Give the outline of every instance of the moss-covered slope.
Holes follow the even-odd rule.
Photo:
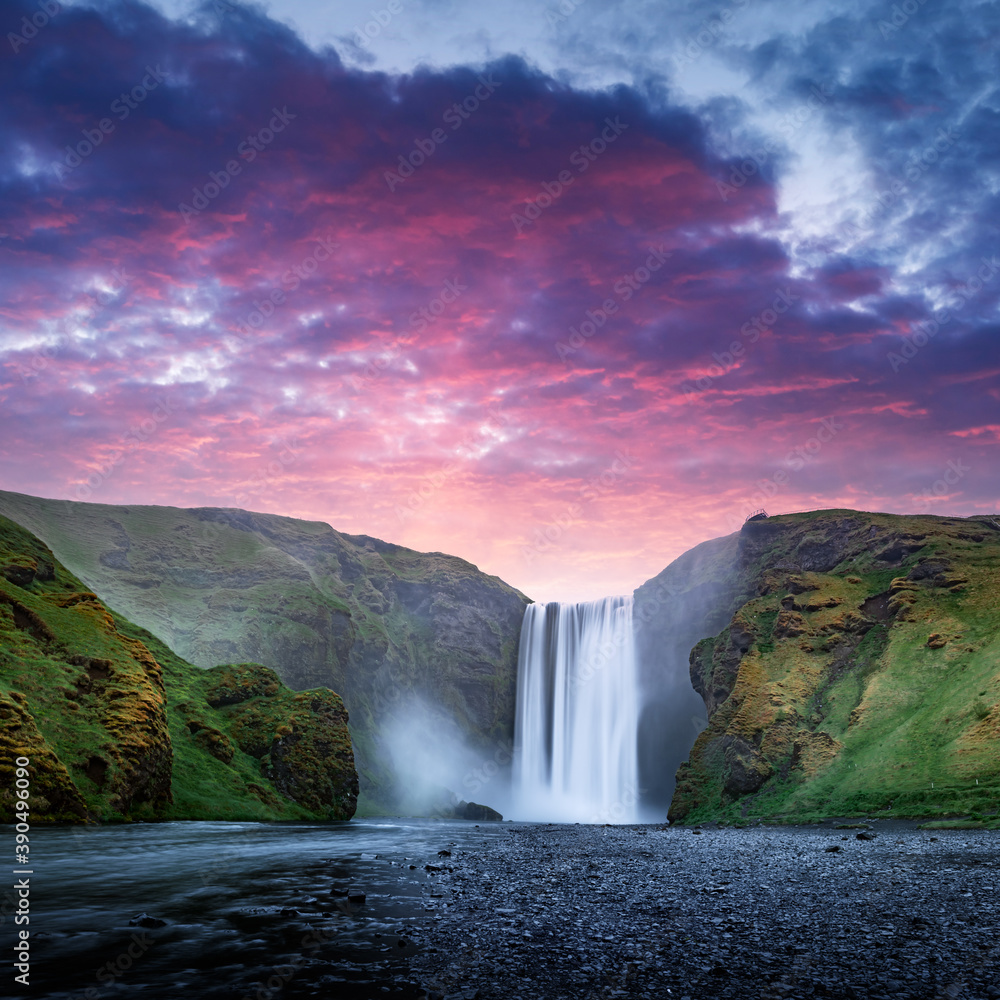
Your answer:
[[[824,816],[872,815],[904,817],[971,816],[972,821],[998,826],[1000,787],[1000,530],[990,520],[872,514],[849,511],[821,511],[748,522],[740,533],[732,573],[729,625],[696,645],[690,656],[691,680],[708,709],[709,721],[680,770],[669,816],[674,821],[804,820]]]
[[[518,638],[527,597],[461,559],[439,553],[420,553],[364,536],[345,535],[322,523],[232,509],[108,505],[49,500],[0,491],[0,511],[42,537],[62,562],[105,601],[154,634],[186,660],[203,667],[222,662],[261,661],[273,667],[284,683],[295,689],[325,686],[340,692],[348,708],[361,783],[376,808],[394,808],[394,760],[385,736],[398,716],[418,701],[438,715],[428,723],[425,742],[430,749],[438,733],[458,730],[474,754],[488,760],[513,737]]]
[[[176,656],[152,635],[113,612],[58,562],[39,538],[0,515],[0,822],[12,822],[13,759],[22,755],[31,759],[32,822],[70,822],[136,819],[348,819],[354,812],[358,787],[345,711],[339,696],[326,690],[292,693],[269,668],[252,663],[201,670]]]

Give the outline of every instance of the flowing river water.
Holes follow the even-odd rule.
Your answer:
[[[14,983],[11,890],[0,887],[4,953],[0,997],[90,1000],[115,997],[250,1000],[433,998],[449,1000],[706,1000],[1000,1000],[1000,949],[996,908],[1000,859],[996,830],[920,830],[913,822],[827,823],[807,827],[734,829],[572,824],[541,824],[369,819],[340,824],[165,823],[31,831],[30,986]],[[129,926],[143,912],[162,926]]]
[[[439,862],[438,850],[480,849],[505,832],[499,824],[379,819],[338,824],[174,823],[32,830],[30,987],[15,984],[9,960],[15,929],[9,905],[4,908],[3,925],[6,963],[0,996],[84,1000],[106,997],[283,998],[329,996],[351,1000],[376,996],[420,997],[424,992],[406,979],[406,963],[416,949],[410,928],[444,906],[424,866]],[[161,927],[129,926],[142,913],[166,923]],[[354,889],[366,894],[363,904],[347,897]]]

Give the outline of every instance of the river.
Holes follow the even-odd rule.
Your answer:
[[[916,822],[880,821],[746,829],[504,823],[370,819],[341,824],[172,823],[31,831],[31,983],[27,990],[13,982],[11,892],[0,888],[4,955],[0,997],[94,1000],[112,997],[267,1000],[445,997],[449,1000],[569,1000],[632,997],[648,1000],[744,1000],[821,997],[831,1000],[1000,1000],[1000,949],[997,919],[1000,849],[996,830],[918,830]],[[157,927],[129,927],[140,912],[165,923]],[[365,902],[350,902],[350,890],[364,891]]]
[[[505,833],[499,824],[379,819],[338,824],[172,823],[80,828],[36,828],[31,835],[30,989],[14,984],[8,956],[15,931],[8,905],[3,916],[5,961],[0,996],[86,1000],[104,997],[281,998],[329,996],[351,1000],[376,996],[419,997],[424,992],[407,981],[406,962],[416,949],[410,929],[444,906],[424,865],[439,864],[438,850],[479,850]],[[166,923],[161,927],[129,926],[141,912]],[[364,891],[364,903],[349,901],[348,890]]]

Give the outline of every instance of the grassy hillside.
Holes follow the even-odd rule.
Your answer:
[[[1000,826],[1000,606],[997,589],[1000,563],[1000,530],[989,520],[821,511],[748,522],[740,534],[736,612],[721,633],[698,643],[691,654],[691,679],[709,711],[709,723],[680,769],[669,816],[679,821],[807,820],[825,816],[964,817],[968,825]]]
[[[175,655],[154,636],[113,612],[57,561],[47,546],[16,523],[0,518],[0,822],[11,822],[13,759],[22,754],[32,759],[32,810],[33,822],[142,819],[347,819],[353,814],[358,790],[346,715],[340,698],[328,689],[294,694],[266,666],[246,664],[201,670]]]
[[[488,761],[513,735],[517,645],[526,597],[459,558],[436,553],[420,553],[364,536],[344,535],[326,524],[232,509],[105,505],[49,500],[0,491],[0,512],[35,532],[89,588],[190,662],[203,667],[223,662],[266,662],[294,690],[323,686],[339,691],[349,711],[358,769],[371,807],[393,809],[395,763],[385,733],[418,704],[431,707],[422,743],[432,752],[442,733],[458,731],[473,753]]]

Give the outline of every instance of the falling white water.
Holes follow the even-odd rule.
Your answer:
[[[633,598],[613,597],[576,604],[532,604],[526,607],[519,648],[514,775],[515,814],[518,819],[627,823],[638,821],[638,750],[639,682],[632,621]]]

